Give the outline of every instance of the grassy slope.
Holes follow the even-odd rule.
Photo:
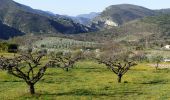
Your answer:
[[[60,69],[49,68],[45,76],[36,86],[36,95],[34,96],[29,95],[27,87],[25,83],[21,80],[11,76],[6,73],[7,72],[0,71],[0,99],[19,99],[23,100],[28,99],[33,99],[37,100],[38,99],[49,100],[53,99],[62,100],[93,100],[91,99],[100,100],[118,100],[123,99],[134,100],[139,99],[137,100],[152,99],[165,99],[170,98],[169,94],[170,92],[170,75],[169,77],[170,70],[160,70],[156,71],[152,68],[147,66],[147,64],[141,64],[133,68],[123,77],[123,82],[120,84],[117,83],[117,77],[103,65],[99,65],[96,63],[89,61],[84,61],[76,64],[74,69],[70,70],[70,72],[66,72]]]

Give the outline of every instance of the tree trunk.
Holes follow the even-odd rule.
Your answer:
[[[69,70],[69,68],[66,68],[67,73]]]
[[[118,75],[118,83],[121,83],[122,75]]]
[[[29,84],[30,89],[29,87],[30,91],[30,93],[33,94],[35,94],[35,91],[34,84]]]
[[[159,63],[157,63],[156,67],[156,71],[158,69],[159,65]]]

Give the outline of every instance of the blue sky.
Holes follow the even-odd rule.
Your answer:
[[[47,11],[50,11],[56,14],[68,15],[75,16],[79,14],[85,14],[91,12],[100,12],[104,10],[107,7],[111,5],[120,4],[125,4],[125,3],[138,5],[146,7],[152,9],[170,8],[170,0],[14,0],[14,1],[33,7],[31,8],[39,9]]]

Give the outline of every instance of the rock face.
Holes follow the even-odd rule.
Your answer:
[[[156,15],[155,11],[139,6],[127,4],[122,4],[120,5],[113,5],[108,7],[97,17],[93,19],[93,26],[97,27],[98,28],[106,28],[110,26],[116,26],[121,25],[129,21],[130,21],[141,18],[148,16],[152,16]]]
[[[51,13],[39,10],[33,9],[29,7],[15,2],[11,0],[0,0],[0,21],[4,24],[15,29],[23,32],[26,34],[53,34],[60,33],[65,34],[82,33],[91,31],[91,29],[90,28],[85,26],[78,23],[76,23],[72,20],[63,16],[52,14]]]
[[[110,26],[117,26],[119,25],[111,20],[106,20],[105,23],[105,25]]]

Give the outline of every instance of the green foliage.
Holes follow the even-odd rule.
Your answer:
[[[0,42],[0,51],[7,51],[8,47],[9,44],[6,42]]]
[[[72,39],[63,38],[53,37],[45,37],[47,38],[43,38],[42,40],[39,40],[33,43],[35,45],[38,47],[42,48],[55,49],[61,50],[66,49],[64,50],[73,49],[76,50],[74,49],[87,48],[85,49],[89,48],[91,49],[96,47],[98,44],[94,42],[80,41]]]
[[[170,27],[169,29],[170,25],[170,15],[168,14],[164,14],[162,15],[150,17],[147,17],[142,20],[143,21],[147,23],[153,23],[157,25],[158,25],[159,28],[162,33],[163,31],[162,37],[163,35],[166,36],[170,36]]]
[[[8,47],[8,52],[11,53],[17,53],[18,49],[18,45],[16,44],[9,44]]]
[[[163,60],[163,56],[159,55],[154,56],[152,58],[153,62],[157,63],[156,64],[155,68],[158,69],[159,65],[159,62],[160,64]]]

